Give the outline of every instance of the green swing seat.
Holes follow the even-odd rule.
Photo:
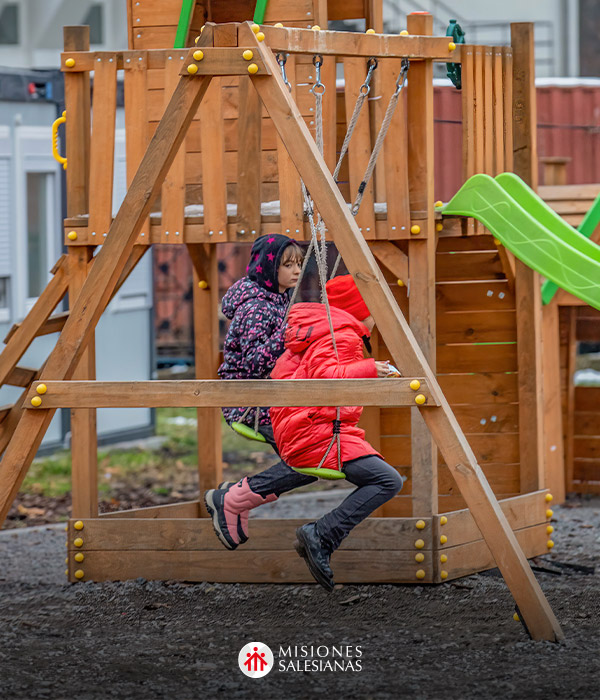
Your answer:
[[[249,426],[243,423],[239,422],[233,422],[229,425],[231,425],[232,429],[239,434],[248,439],[257,441],[262,442],[267,442],[264,436]]]

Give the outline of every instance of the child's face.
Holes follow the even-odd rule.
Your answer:
[[[295,260],[288,260],[280,264],[278,271],[278,276],[279,292],[282,293],[291,288],[295,287],[298,281],[301,269],[301,266],[299,262]]]

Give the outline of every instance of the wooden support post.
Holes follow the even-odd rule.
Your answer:
[[[72,517],[84,518],[97,517],[98,511],[96,409],[71,409],[72,499]],[[69,304],[72,309],[88,275],[89,263],[93,256],[95,246],[74,246],[69,248]],[[95,380],[95,337],[92,333],[86,349],[73,374],[73,380]]]
[[[433,132],[433,65],[431,60],[411,64],[407,106],[408,140],[408,177],[411,217],[411,225],[419,225],[425,238],[409,241],[409,251],[408,255],[410,284],[409,309],[410,327],[430,367],[435,371],[436,363],[436,346],[435,257],[436,245],[434,211],[434,155]],[[437,448],[419,410],[416,406],[411,411],[412,491],[413,516],[429,516],[438,513]],[[433,17],[429,14],[409,14],[407,20],[407,30],[414,35],[431,35],[433,31]]]
[[[321,80],[326,87],[326,91],[323,97],[323,125],[324,159],[332,173],[336,164],[336,121],[337,103],[335,86],[336,82],[336,56],[323,56],[323,64],[321,68]],[[317,0],[314,5],[315,9],[315,23],[324,30],[328,28],[328,0]]]
[[[520,454],[520,483],[522,492],[538,490],[544,486],[544,476],[543,423],[544,415],[541,353],[542,349],[541,321],[541,291],[539,274],[516,259],[515,270],[515,286],[517,321]],[[514,171],[528,183],[533,189],[537,189],[536,109],[533,30],[533,23],[512,23],[511,28],[511,41],[513,49],[513,121]]]
[[[237,188],[236,192],[237,208],[236,233],[239,241],[251,240],[250,235],[251,230],[260,231],[261,219],[261,151],[262,105],[254,87],[249,78],[240,77],[239,88],[238,149]]]
[[[199,379],[216,379],[219,360],[219,338],[218,307],[219,301],[217,248],[213,245],[192,244],[188,248],[194,269],[193,284],[194,293],[193,304],[195,360],[195,376]],[[202,497],[206,490],[216,487],[222,478],[221,411],[217,408],[197,408],[198,463],[200,496],[201,500],[200,512],[203,517],[208,517]],[[202,280],[209,285],[203,289],[198,285]]]
[[[567,351],[566,374],[566,395],[565,400],[566,408],[564,437],[565,441],[565,489],[567,493],[574,491],[574,454],[575,414],[575,397],[574,374],[576,369],[577,337],[576,329],[577,323],[577,307],[571,307],[564,310],[567,316]]]
[[[301,176],[307,184],[345,262],[356,282],[396,363],[407,375],[421,371],[439,396],[440,407],[422,408],[423,415],[466,502],[520,609],[533,639],[558,640],[563,637],[560,627],[538,584],[509,524],[500,507],[447,401],[441,393],[437,380],[398,306],[331,175],[317,150],[298,108],[290,97],[277,72],[275,61],[268,46],[264,46],[254,39],[256,49],[273,72],[269,77],[257,76],[252,79]],[[244,27],[244,40],[252,41],[250,27]]]

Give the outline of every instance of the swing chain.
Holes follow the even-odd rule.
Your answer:
[[[314,84],[310,91],[316,96],[318,95],[322,96],[326,92],[326,87],[321,81],[321,68],[323,64],[323,58],[319,53],[313,57],[313,64],[315,67],[316,75],[316,79]]]
[[[278,53],[276,56],[277,63],[278,63],[281,69],[282,78],[284,83],[287,87],[290,92],[292,92],[292,87],[287,77],[285,66],[288,56],[288,54],[284,53]]]
[[[360,90],[361,94],[368,95],[370,91],[370,84],[374,70],[377,68],[378,62],[376,58],[372,57],[367,61],[368,70],[367,75],[363,84],[361,85]]]

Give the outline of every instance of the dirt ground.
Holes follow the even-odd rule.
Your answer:
[[[535,563],[546,571],[535,573],[567,636],[562,644],[532,642],[512,616],[515,606],[502,579],[492,572],[439,586],[339,586],[331,595],[316,586],[193,584],[134,581],[123,583],[64,583],[64,533],[60,525],[0,531],[0,698],[96,699],[116,697],[125,699],[262,698],[307,698],[327,694],[336,698],[410,698],[414,700],[476,700],[489,696],[515,699],[600,698],[600,576],[589,571],[597,565],[600,552],[600,499],[571,501],[555,510],[556,548]],[[291,645],[318,646],[322,655],[331,647],[350,646],[355,659],[360,652],[361,670],[280,670],[281,651]],[[313,518],[343,494],[286,496],[260,515]],[[238,668],[238,654],[246,642],[267,643],[275,655],[275,669],[263,678],[247,678]],[[589,569],[564,568],[563,562]]]

